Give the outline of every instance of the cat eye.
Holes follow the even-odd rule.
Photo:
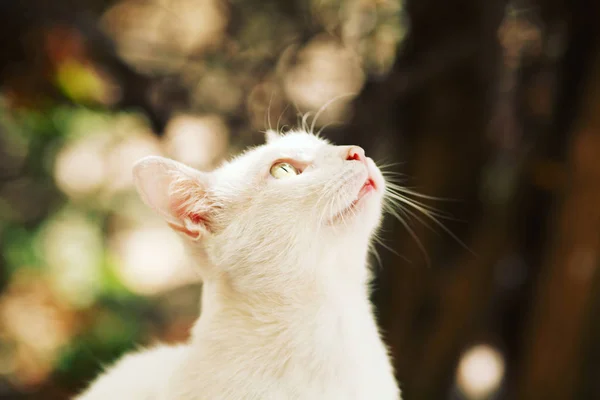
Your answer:
[[[289,163],[285,162],[278,162],[273,165],[270,170],[270,174],[277,179],[282,179],[292,177],[300,174],[299,170]]]

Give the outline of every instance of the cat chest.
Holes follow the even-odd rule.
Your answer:
[[[278,336],[269,341],[243,346],[232,343],[216,347],[212,345],[204,349],[203,354],[196,354],[184,368],[187,383],[193,387],[186,391],[191,397],[183,396],[176,398],[198,400],[202,399],[239,400],[251,399],[270,400],[333,400],[337,399],[354,400],[399,400],[397,387],[385,348],[375,330],[369,335],[356,331],[351,334],[333,335],[331,331],[293,337],[286,340]],[[193,397],[202,392],[206,397]],[[179,389],[186,385],[177,385]]]
[[[397,387],[388,356],[385,348],[376,331],[362,332],[354,330],[334,337],[329,335],[311,343],[303,343],[307,347],[303,348],[299,342],[294,350],[290,349],[291,356],[278,372],[279,376],[277,380],[289,395],[281,398],[296,398],[290,394],[297,393],[299,399],[354,399],[358,400],[369,399],[398,399]]]

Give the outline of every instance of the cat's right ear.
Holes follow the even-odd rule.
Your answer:
[[[144,157],[133,166],[133,173],[135,186],[144,203],[165,218],[170,227],[177,231],[182,233],[195,240],[199,239],[210,231],[210,222],[212,209],[210,200],[207,194],[210,180],[208,173],[203,173],[178,162],[166,158],[155,156]]]

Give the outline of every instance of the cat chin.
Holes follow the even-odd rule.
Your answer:
[[[364,220],[366,218],[367,226],[369,217],[375,218],[374,224],[378,221],[381,213],[381,200],[384,189],[385,183],[380,171],[376,166],[372,159],[367,158],[366,165],[367,169],[367,173],[366,177],[357,191],[355,198],[349,201],[347,205],[337,212],[329,220],[327,224],[331,226],[347,224],[358,219]]]
[[[358,197],[347,206],[337,213],[328,221],[327,225],[332,226],[343,225],[347,225],[354,221],[368,219],[381,208],[381,203],[378,188],[377,190],[369,177],[361,189],[360,189]]]

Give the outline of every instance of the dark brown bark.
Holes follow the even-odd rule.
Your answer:
[[[548,244],[542,272],[535,292],[531,323],[529,328],[519,395],[520,399],[542,398],[571,399],[577,397],[583,371],[585,349],[584,344],[592,319],[596,317],[591,314],[595,283],[599,276],[598,269],[600,253],[600,166],[597,159],[600,152],[600,52],[596,49],[596,59],[585,84],[586,90],[579,117],[573,127],[568,153],[568,182],[563,200],[557,207]]]

